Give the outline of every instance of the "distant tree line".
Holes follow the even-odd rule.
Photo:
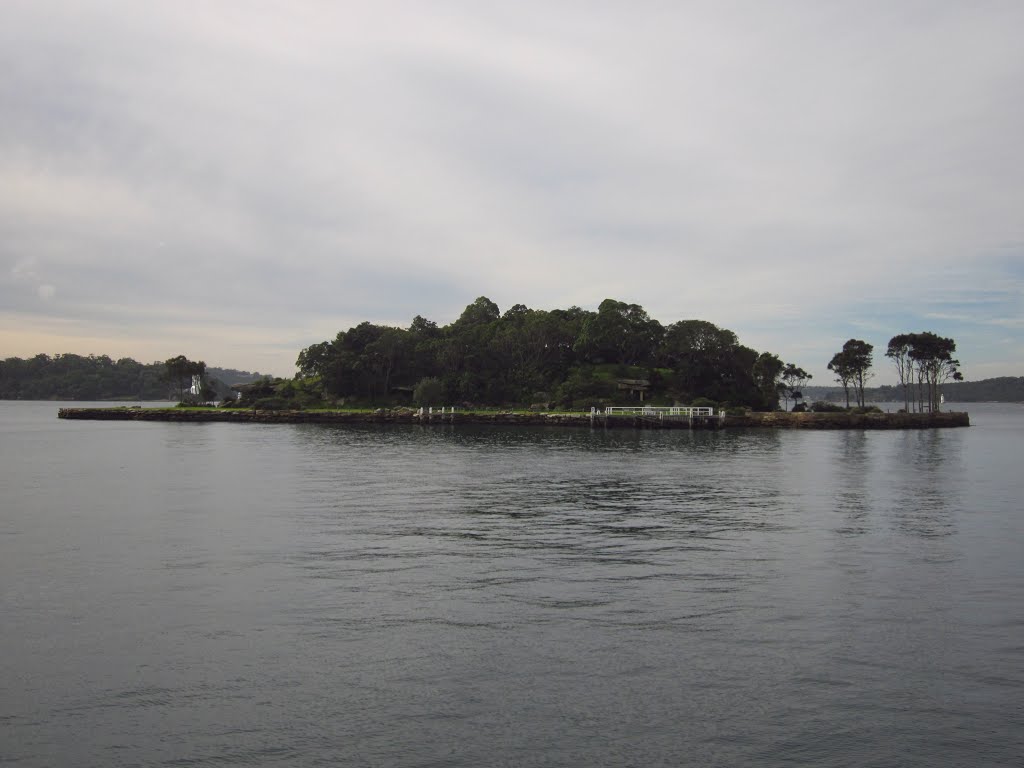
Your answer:
[[[739,343],[736,333],[703,320],[685,320],[665,325],[652,317],[639,305],[606,298],[594,312],[578,308],[539,310],[516,304],[502,313],[494,302],[482,296],[466,307],[457,320],[444,327],[417,315],[407,329],[365,322],[302,350],[297,359],[298,377],[328,400],[384,402],[406,399],[415,402],[491,404],[548,404],[575,408],[637,400],[641,389],[651,402],[691,402],[698,398],[758,409],[776,409],[780,394],[790,397],[810,375],[769,352],[760,352]]]
[[[947,383],[942,389],[947,401],[960,402],[1011,402],[1024,403],[1024,377],[997,377],[973,382],[964,381]]]
[[[942,386],[941,392],[947,403],[994,402],[1005,402],[1024,403],[1024,377],[997,377],[975,381],[949,381]],[[867,402],[879,403],[884,402],[901,403],[906,407],[904,386],[897,385],[882,385],[864,388]],[[805,394],[808,399],[815,399],[841,401],[844,395],[842,387],[813,386],[806,388]]]
[[[37,400],[162,400],[179,398],[190,387],[192,371],[176,371],[181,376],[170,378],[168,364],[178,358],[145,364],[130,358],[114,360],[107,356],[64,354],[51,355],[40,354],[28,359],[12,357],[0,361],[0,399]],[[203,365],[204,379],[212,384],[223,382],[230,384],[251,381],[258,378],[260,374]]]

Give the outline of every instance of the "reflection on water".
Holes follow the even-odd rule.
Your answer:
[[[956,534],[955,511],[964,508],[962,496],[964,470],[960,451],[950,449],[951,436],[940,429],[902,433],[896,445],[896,454],[893,460],[899,470],[889,509],[890,520],[903,532],[924,537],[949,536]],[[953,436],[954,447],[960,442]]]
[[[0,594],[3,598],[0,716],[4,758],[28,766],[83,764],[203,765],[320,764],[427,765],[1011,765],[1020,753],[1020,600],[1021,481],[1011,456],[1024,430],[985,427],[937,432],[672,431],[524,429],[64,423],[0,406],[0,466],[6,495],[0,522]]]
[[[835,497],[836,510],[843,516],[839,532],[854,535],[867,533],[870,522],[869,518],[872,502],[870,484],[870,455],[869,434],[865,431],[845,431],[835,437],[834,441],[836,448],[834,455],[829,458],[828,463],[837,478]]]

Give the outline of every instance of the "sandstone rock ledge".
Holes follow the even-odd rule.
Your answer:
[[[812,429],[908,429],[965,427],[970,426],[969,414],[965,412],[916,413],[818,413],[768,412],[764,413],[753,413],[743,416],[727,416],[724,424],[729,427],[762,427]]]
[[[794,413],[790,412],[752,413],[740,416],[661,420],[636,416],[613,416],[607,418],[599,414],[592,420],[590,414],[530,413],[515,412],[483,413],[453,413],[423,415],[405,408],[383,409],[373,412],[303,411],[270,411],[250,410],[111,407],[107,408],[62,408],[57,412],[60,419],[152,421],[191,423],[210,422],[284,424],[414,424],[435,425],[458,424],[488,424],[518,426],[557,426],[656,429],[784,428],[789,429],[905,429],[969,427],[969,416],[964,411],[928,414],[906,413]]]

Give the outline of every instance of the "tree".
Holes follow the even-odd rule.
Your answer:
[[[836,352],[826,367],[836,375],[836,380],[843,387],[846,401],[846,407],[850,408],[850,398],[849,389],[854,380],[854,375],[842,352]]]
[[[409,343],[407,347],[407,354],[409,358],[405,365],[405,373],[408,382],[414,382],[428,376],[435,376],[438,372],[438,353],[444,342],[442,331],[434,322],[417,315],[413,320],[408,330],[409,334]]]
[[[387,395],[392,385],[392,378],[400,369],[403,362],[410,357],[407,350],[409,342],[409,332],[402,329],[391,327],[384,327],[377,339],[366,346],[365,351],[372,367],[377,375],[377,379],[383,378],[383,392]]]
[[[331,353],[331,342],[324,341],[301,350],[296,362],[296,366],[303,377],[322,376],[330,363]]]
[[[864,392],[865,381],[871,377],[869,371],[871,367],[873,346],[865,341],[856,339],[849,339],[844,345],[841,351],[835,354],[828,365],[828,369],[836,373],[837,380],[841,383],[846,393],[847,407],[849,407],[849,386],[854,386],[858,405],[864,407],[865,403]]]
[[[455,323],[456,326],[477,325],[482,325],[492,322],[500,317],[500,311],[498,306],[492,301],[486,297],[480,296],[473,303],[467,306],[460,317]]]
[[[439,330],[437,324],[417,314],[410,325],[409,329],[410,333],[433,337],[439,336]]]
[[[758,353],[739,344],[735,332],[701,320],[684,320],[668,325],[658,351],[658,365],[671,368],[673,372],[670,377],[674,395],[685,402],[693,402],[695,398],[704,397],[719,402],[741,403],[772,408],[778,399],[766,402],[754,380],[753,368],[758,358]]]
[[[953,339],[941,337],[931,332],[898,334],[890,339],[886,354],[895,364],[904,395],[905,409],[909,412],[912,408],[910,392],[912,386],[917,383],[917,395],[913,402],[918,411],[936,411],[940,410],[941,396],[940,387],[947,380],[961,381],[963,377],[959,370],[960,362],[952,357],[957,348]]]
[[[599,306],[597,314],[587,318],[584,322],[577,340],[576,349],[580,354],[597,362],[637,365],[651,363],[665,330],[657,320],[652,319],[640,305],[630,304],[612,299],[605,299]]]
[[[794,401],[794,408],[798,399],[802,399],[802,389],[813,376],[809,373],[793,364],[789,362],[782,371],[780,389],[785,399],[785,406],[788,411],[788,402],[791,397]]]
[[[716,352],[736,345],[738,341],[735,333],[727,329],[722,329],[707,321],[697,320],[684,320],[671,324],[666,328],[662,343],[662,348],[667,356],[674,362],[678,362],[685,355],[692,352]]]
[[[779,381],[784,369],[784,364],[778,356],[764,351],[758,356],[753,366],[753,378],[760,393],[763,407],[773,410],[778,409]]]
[[[960,362],[951,356],[956,350],[956,345],[953,339],[938,336],[930,331],[916,334],[909,334],[911,347],[907,355],[914,364],[918,383],[918,408],[934,412],[940,411],[941,394],[940,390],[941,384],[950,379],[960,381],[963,377],[959,370]]]
[[[892,337],[889,341],[885,355],[892,359],[897,369],[899,383],[903,390],[904,398],[904,409],[910,412],[910,387],[913,381],[914,362],[910,357],[910,353],[913,347],[913,334],[900,334]]]
[[[507,385],[518,399],[528,399],[531,393],[545,388],[545,375],[558,362],[558,321],[548,312],[529,309],[520,303],[505,312],[498,323],[493,340],[494,349],[493,360]]]
[[[502,377],[496,374],[500,367],[495,362],[494,337],[499,324],[500,314],[498,306],[487,297],[480,297],[467,307],[456,321],[443,329],[444,338],[437,355],[438,370],[450,396],[467,401],[480,401],[498,396],[488,391],[489,386],[497,386]]]

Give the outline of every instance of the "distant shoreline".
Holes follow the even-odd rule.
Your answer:
[[[782,428],[787,429],[919,429],[965,427],[970,425],[967,412],[913,413],[872,413],[754,412],[742,415],[663,419],[634,415],[608,416],[586,413],[506,412],[484,413],[470,411],[420,414],[409,409],[381,409],[363,412],[345,411],[282,411],[239,409],[200,409],[116,407],[112,408],[60,408],[57,418],[72,420],[94,420],[147,421],[189,423],[326,424],[414,424],[435,426],[469,424],[515,426],[543,426],[662,429]]]

